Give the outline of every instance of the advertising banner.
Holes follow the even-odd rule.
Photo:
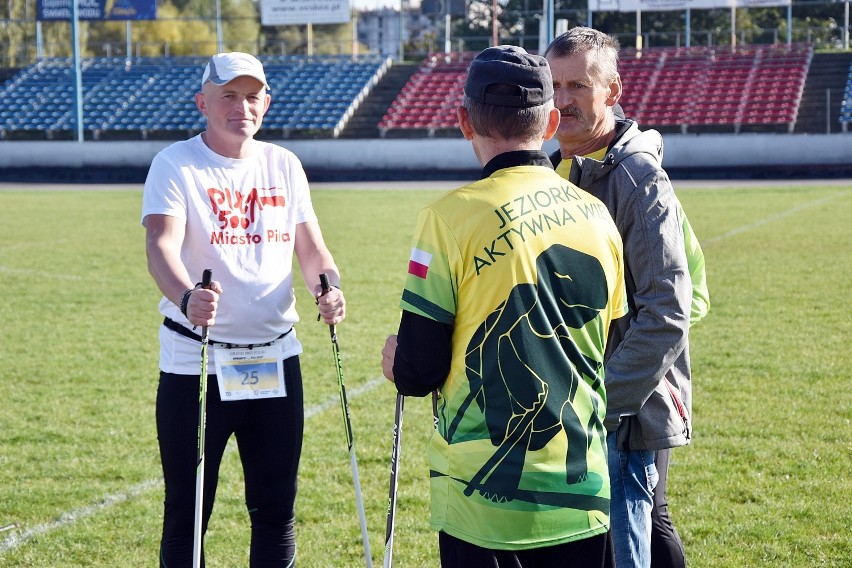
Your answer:
[[[589,0],[588,7],[592,12],[613,11],[628,12],[643,11],[667,11],[691,9],[744,8],[787,6],[791,5],[791,0]]]
[[[78,0],[78,20],[156,20],[156,0]],[[72,7],[71,0],[37,0],[37,19],[42,21],[65,20],[71,20]]]
[[[345,23],[349,21],[351,17],[349,0],[261,0],[261,24],[265,26],[276,25],[319,24],[330,24]]]

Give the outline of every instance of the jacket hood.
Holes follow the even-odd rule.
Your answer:
[[[616,121],[617,135],[611,144],[603,161],[598,161],[588,158],[578,157],[577,161],[580,167],[592,182],[606,175],[623,161],[631,157],[641,157],[643,161],[651,162],[657,167],[661,167],[663,155],[663,142],[661,134],[657,131],[652,129],[641,131],[635,121],[627,119]],[[641,154],[645,156],[637,156]]]
[[[572,169],[570,181],[582,187],[586,187],[607,175],[625,159],[642,154],[640,162],[652,162],[657,168],[661,167],[663,156],[663,144],[662,135],[657,131],[652,129],[641,131],[635,121],[628,119],[616,119],[616,136],[610,146],[605,157],[600,161],[589,158],[577,156],[574,159],[579,167]],[[562,159],[558,150],[550,156],[555,168]]]
[[[662,166],[663,154],[663,144],[662,135],[656,130],[651,129],[640,132],[637,123],[631,120],[617,121],[624,124],[623,132],[617,123],[617,130],[622,133],[617,136],[610,148],[610,152],[614,155],[615,163],[620,162],[624,157],[641,153],[649,154],[651,160]]]

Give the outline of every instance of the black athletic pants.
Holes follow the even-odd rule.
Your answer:
[[[441,568],[613,568],[615,564],[610,537],[608,533],[560,545],[520,551],[493,550],[480,547],[451,536],[443,532],[439,532],[439,540]]]
[[[295,498],[304,422],[302,381],[298,356],[284,360],[286,397],[246,401],[221,402],[215,375],[209,375],[207,405],[203,528],[205,532],[213,507],[221,461],[229,436],[235,435],[245,478],[245,499],[251,522],[250,568],[282,568],[291,566],[295,559]],[[160,568],[191,568],[193,547],[198,417],[199,376],[161,373],[157,396],[156,421],[165,485],[164,519],[160,555]]]
[[[651,568],[686,568],[685,551],[680,537],[669,514],[666,492],[667,475],[669,467],[670,449],[656,450],[655,464],[658,472],[659,478],[654,494],[654,506],[652,510],[651,553]]]

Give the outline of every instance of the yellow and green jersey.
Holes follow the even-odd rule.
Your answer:
[[[598,200],[560,177],[549,166],[521,165],[497,170],[489,177],[448,193],[419,213],[401,306],[405,310],[453,327],[450,371],[440,390],[436,431],[430,443],[432,527],[484,548],[516,550],[552,546],[604,533],[609,525],[609,484],[604,426],[605,404],[603,358],[610,321],[627,313],[621,240],[606,207]]]
[[[709,310],[709,293],[706,278],[705,258],[699,242],[681,204],[678,199],[678,215],[681,220],[686,254],[692,287],[692,298],[690,316],[690,325],[695,324],[706,316]],[[572,159],[565,159],[560,161],[554,170],[565,179],[569,179],[573,161]],[[603,160],[609,148],[605,147],[584,156],[599,161]]]

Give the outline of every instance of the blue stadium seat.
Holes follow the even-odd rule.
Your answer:
[[[133,57],[128,60],[124,58],[85,58],[82,63],[82,83],[84,120],[86,129],[105,131],[171,130],[201,130],[205,123],[193,103],[205,58],[189,57]],[[348,56],[328,56],[316,57],[290,56],[262,57],[270,84],[273,101],[265,121],[266,125],[277,128],[298,128],[334,132],[359,94],[373,82],[387,60],[378,56],[365,56],[356,61]],[[20,71],[0,87],[0,117],[6,130],[72,130],[74,126],[74,75],[70,58],[45,58]]]
[[[845,96],[842,102],[839,114],[839,121],[846,129],[848,124],[852,123],[852,65],[850,65],[850,69],[847,78],[847,82],[845,90]]]

